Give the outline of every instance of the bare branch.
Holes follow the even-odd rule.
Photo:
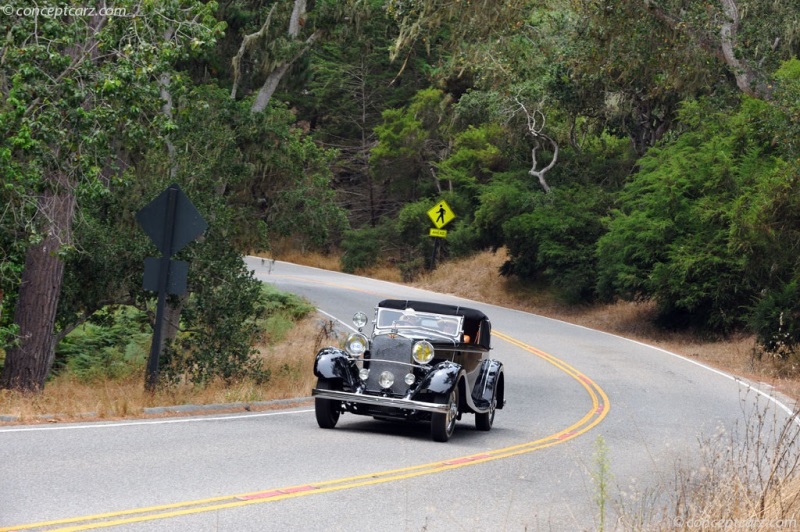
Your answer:
[[[521,111],[525,114],[527,125],[528,133],[533,137],[534,145],[531,151],[532,155],[532,166],[528,173],[532,176],[536,177],[546,193],[550,193],[551,189],[546,180],[546,174],[556,165],[558,158],[559,146],[557,142],[549,136],[542,133],[546,124],[546,117],[541,110],[541,103],[532,111],[530,112],[518,95],[513,98]],[[550,162],[543,168],[537,170],[538,164],[537,151],[542,148],[544,144],[549,144],[553,152],[553,156]]]

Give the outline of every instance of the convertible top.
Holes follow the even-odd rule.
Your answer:
[[[412,308],[416,311],[447,315],[463,316],[465,319],[464,328],[464,332],[474,338],[476,344],[490,350],[490,343],[491,325],[487,316],[482,312],[478,310],[466,307],[415,300],[404,300],[388,299],[379,302],[377,307],[401,310]]]
[[[404,310],[408,308],[412,308],[417,311],[423,312],[462,316],[468,319],[477,320],[488,320],[488,317],[482,312],[478,310],[460,306],[451,305],[415,300],[405,300],[387,299],[378,303],[378,307]]]

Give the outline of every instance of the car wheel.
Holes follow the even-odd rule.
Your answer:
[[[493,395],[490,405],[489,411],[485,413],[475,413],[475,422],[477,430],[482,431],[490,431],[492,427],[496,411],[497,399]]]
[[[441,442],[447,442],[453,434],[458,414],[458,385],[456,385],[448,396],[444,397],[445,401],[437,401],[448,405],[448,411],[445,413],[433,413],[431,419],[431,434],[434,441]]]
[[[315,413],[317,422],[320,428],[331,429],[335,427],[340,416],[341,402],[336,400],[320,398],[315,398]],[[317,383],[317,389],[324,390],[330,390],[335,389],[328,380],[319,379]]]

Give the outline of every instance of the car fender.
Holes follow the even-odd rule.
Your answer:
[[[445,394],[449,394],[458,383],[460,374],[462,371],[462,365],[449,361],[445,361],[435,365],[432,369],[421,383],[418,389],[418,393]]]
[[[483,409],[489,408],[490,402],[493,396],[497,399],[497,409],[501,409],[505,403],[504,392],[504,372],[502,363],[496,360],[490,359],[486,359],[482,361],[479,371],[478,377],[471,392],[472,401],[476,407]]]
[[[334,347],[327,347],[322,349],[317,353],[314,365],[314,375],[323,379],[337,379],[352,385],[354,381],[353,368],[352,361],[345,351]]]

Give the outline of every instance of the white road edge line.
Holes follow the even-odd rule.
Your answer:
[[[126,422],[101,422],[75,425],[43,426],[32,426],[0,428],[0,433],[39,431],[70,430],[113,428],[144,425],[161,425],[181,423],[237,420],[242,419],[247,419],[313,412],[313,409],[306,409],[302,410],[297,410],[274,412],[255,413],[225,416],[204,417],[198,416],[194,417],[151,420],[132,421]]]

